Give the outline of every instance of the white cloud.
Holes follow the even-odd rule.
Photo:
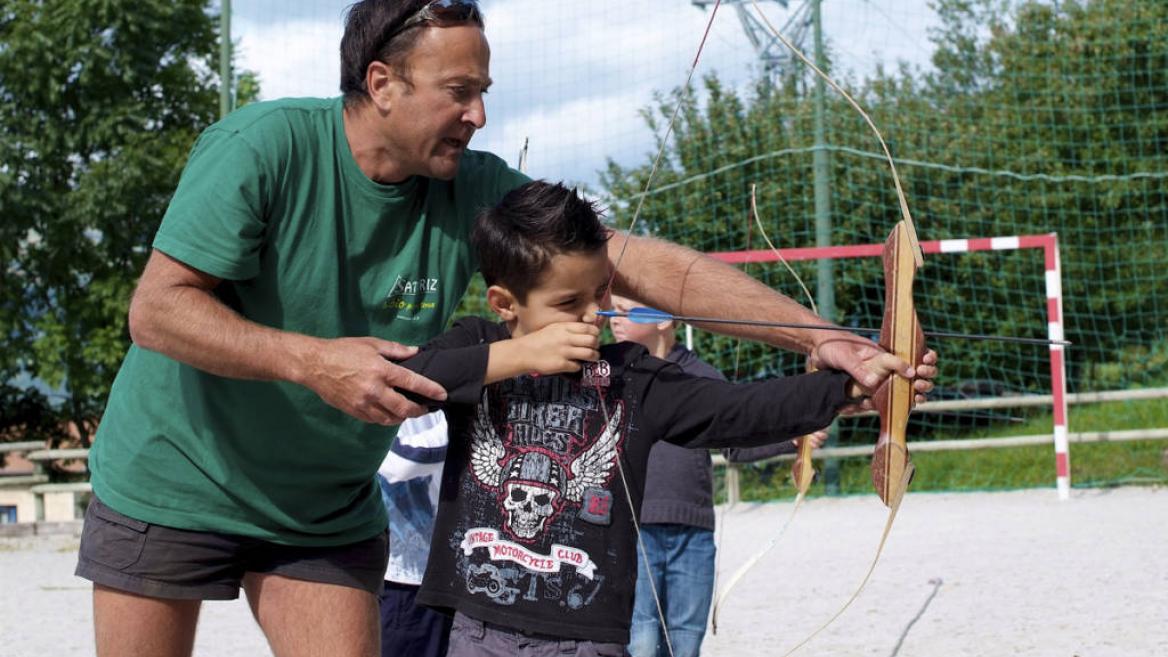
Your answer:
[[[576,182],[592,182],[594,172],[602,167],[607,156],[626,161],[645,154],[645,150],[628,152],[641,144],[643,136],[650,137],[640,117],[624,108],[635,108],[642,98],[635,90],[619,94],[583,98],[559,104],[543,105],[526,114],[511,116],[497,123],[498,127],[490,125],[474,139],[473,148],[495,152],[514,165],[525,139],[530,139],[528,162],[530,175],[551,179],[564,179]],[[624,143],[613,139],[622,135],[626,137]]]
[[[494,151],[513,164],[524,137],[530,137],[530,173],[542,177],[592,182],[608,156],[626,165],[646,160],[654,139],[638,113],[652,102],[652,93],[676,88],[684,81],[709,14],[682,0],[586,0],[578,3],[541,0],[487,0],[483,3],[492,50],[492,77],[497,81],[488,98],[488,125],[475,139],[474,147]],[[307,6],[294,17],[266,0],[243,0],[236,3],[237,17],[233,32],[240,42],[239,65],[260,72],[263,98],[337,95],[343,2]],[[880,61],[890,67],[898,58],[925,65],[931,50],[925,31],[937,21],[924,0],[877,4],[868,0],[829,0],[823,3],[825,33],[836,56],[837,69],[865,75]],[[716,70],[723,81],[740,87],[757,74],[760,66],[731,5],[721,7],[697,69],[699,75]],[[786,13],[776,3],[762,2],[774,24],[783,25]]]
[[[331,21],[308,19],[287,20],[276,22],[257,22],[250,19],[237,19],[232,32],[237,39],[237,67],[258,72],[260,78],[262,98],[267,99],[295,96],[339,96],[339,45],[342,34],[340,19]]]

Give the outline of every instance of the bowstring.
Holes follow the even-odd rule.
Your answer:
[[[771,23],[756,0],[750,0],[754,9],[773,36],[777,39],[836,91],[861,115],[880,143],[891,172],[902,216],[908,230],[911,248],[918,268],[923,266],[923,257],[916,230],[896,167],[889,148],[879,129],[859,103],[838,84],[807,57],[804,53],[781,34]]]
[[[731,577],[725,589],[718,594],[713,606],[711,625],[712,633],[717,633],[719,611],[722,609],[730,594],[739,581],[774,548],[785,534],[805,500],[808,486],[800,486],[792,510],[776,535],[761,549],[740,566]],[[769,237],[757,210],[756,191],[756,184],[752,183],[750,189],[750,215],[758,229],[761,237],[772,252],[797,281],[815,314],[819,314],[815,300],[802,278],[788,262]],[[741,338],[736,345],[735,360],[735,371],[737,375],[739,349],[741,345]],[[750,242],[748,237],[747,247],[749,251]]]
[[[684,100],[683,96],[684,90],[689,88],[706,42],[722,0],[717,0],[712,11],[687,76],[685,84],[676,104],[652,165],[644,187],[640,195],[632,217],[626,231],[626,239],[618,253],[617,259],[614,264],[608,287],[611,289],[620,265],[627,250],[629,240],[639,220],[645,200],[648,196],[654,178],[665,151]]]
[[[662,159],[685,97],[680,94],[655,157],[644,187],[626,231],[626,236],[613,267],[607,286],[610,292],[628,247],[629,241],[636,226],[656,172]],[[645,565],[646,573],[650,574],[649,583],[656,607],[666,645],[670,656],[674,655],[669,629],[662,606],[660,596],[650,572],[650,563],[642,535],[636,507],[629,488],[620,450],[616,459],[618,472],[621,479],[637,539],[638,548]],[[709,18],[688,73],[683,91],[689,88],[721,2],[717,0]],[[601,409],[604,416],[606,428],[611,424],[611,417],[607,409],[599,382],[595,382]]]

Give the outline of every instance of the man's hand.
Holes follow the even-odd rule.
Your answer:
[[[415,355],[416,348],[372,337],[324,339],[301,383],[315,392],[327,403],[360,420],[381,425],[396,425],[408,418],[425,414],[428,409],[402,396],[395,388],[409,391],[430,399],[441,400],[446,398],[446,391],[436,383],[414,372],[394,364],[391,360],[400,360]]]
[[[937,373],[937,353],[931,349],[926,352],[920,365],[914,368],[904,361],[885,351],[876,343],[855,336],[827,339],[818,345],[812,355],[812,361],[815,367],[828,367],[842,370],[848,373],[865,395],[872,395],[892,372],[908,378],[914,378],[915,403],[923,402],[934,386],[933,381]],[[840,411],[845,414],[873,409],[870,400],[866,399],[858,405]]]
[[[551,324],[539,330],[516,339],[517,346],[521,342],[527,370],[544,374],[553,374],[580,371],[582,361],[595,361],[599,359],[599,342],[600,330],[595,324],[586,322],[561,322]]]

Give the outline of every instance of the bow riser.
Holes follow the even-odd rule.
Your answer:
[[[917,266],[911,234],[904,221],[897,223],[885,244],[883,258],[885,273],[885,308],[880,340],[880,345],[886,350],[914,366],[921,364],[926,349],[924,335],[917,317],[912,295],[912,290]],[[884,382],[873,397],[873,402],[880,415],[880,435],[875,448],[872,463],[873,484],[882,501],[890,507],[904,493],[912,468],[906,441],[906,429],[915,394],[912,381],[895,373]]]

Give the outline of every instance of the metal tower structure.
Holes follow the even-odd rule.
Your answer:
[[[789,70],[793,55],[769,31],[766,26],[754,13],[751,0],[722,0],[722,5],[733,7],[745,34],[763,65],[764,73],[775,82],[782,71]],[[800,47],[806,37],[812,22],[810,3],[805,2],[789,14],[787,21],[780,30],[791,42]],[[764,6],[772,4],[788,9],[790,4],[788,0],[759,0],[759,4]],[[714,5],[717,0],[691,0],[692,5],[706,9]]]

